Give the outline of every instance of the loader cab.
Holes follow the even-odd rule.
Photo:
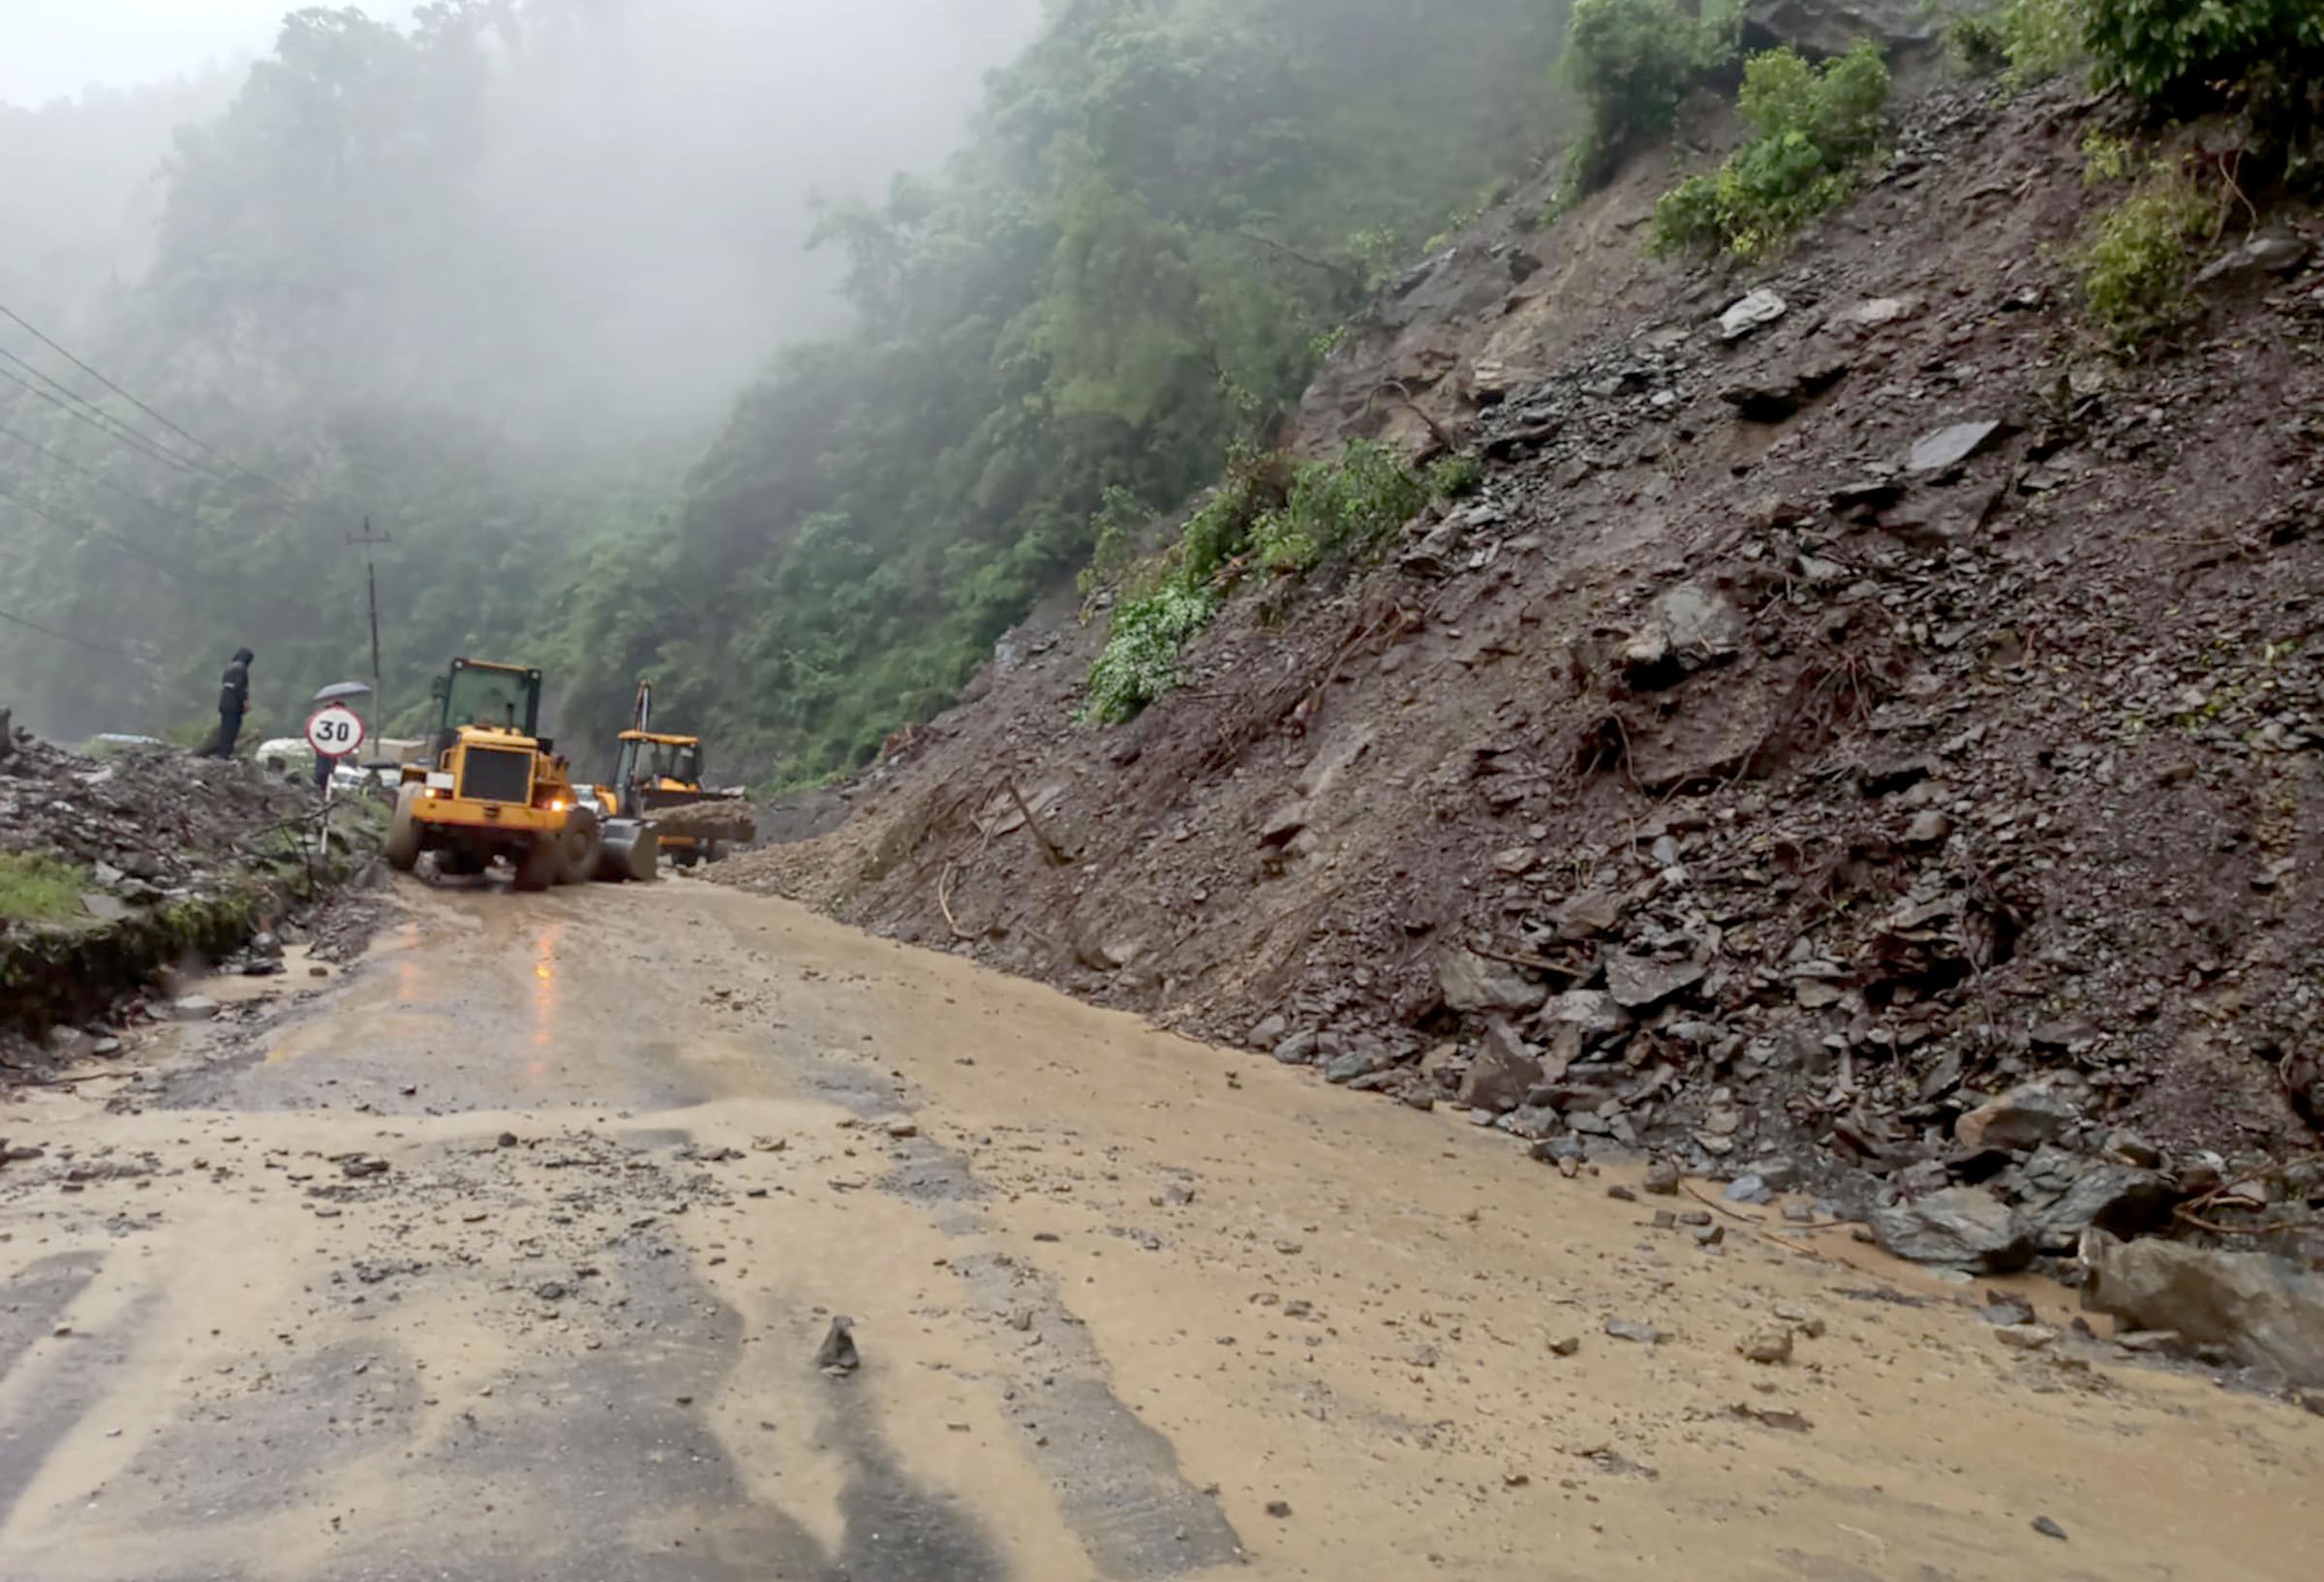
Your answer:
[[[698,738],[660,735],[639,731],[622,733],[612,783],[619,788],[634,786],[644,790],[700,790],[703,778],[703,751]]]
[[[431,754],[440,761],[457,743],[463,729],[485,730],[537,742],[542,673],[538,670],[454,658],[446,675],[436,680],[432,692],[439,705],[439,720]]]

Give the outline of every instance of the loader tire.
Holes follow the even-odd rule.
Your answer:
[[[592,881],[599,865],[602,847],[601,832],[596,813],[585,807],[576,807],[570,813],[566,830],[556,842],[560,856],[559,883],[570,885],[583,884]]]
[[[413,872],[422,848],[422,830],[413,815],[413,808],[420,796],[420,786],[409,785],[399,789],[382,853],[390,867],[401,872]]]
[[[535,893],[548,890],[557,882],[562,869],[562,847],[554,837],[541,837],[535,839],[514,863],[513,888],[518,892]]]

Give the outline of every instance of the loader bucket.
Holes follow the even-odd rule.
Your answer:
[[[656,877],[659,856],[659,837],[655,829],[636,820],[615,819],[606,822],[602,830],[602,843],[596,877],[603,882],[651,882]]]

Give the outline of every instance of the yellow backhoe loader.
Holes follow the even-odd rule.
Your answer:
[[[435,852],[440,872],[478,875],[498,857],[510,863],[518,890],[540,891],[560,883],[653,879],[657,864],[657,838],[652,827],[600,810],[590,788],[574,785],[567,762],[538,731],[542,676],[539,670],[460,658],[434,685],[439,722],[423,761],[405,766],[384,852],[392,867],[411,872],[424,853]]]
[[[659,848],[681,868],[718,861],[731,846],[748,843],[756,834],[743,791],[705,788],[703,745],[697,736],[655,732],[652,727],[652,684],[640,682],[630,728],[621,733],[610,783],[596,788],[593,804],[604,817],[633,819],[650,826],[657,836]]]

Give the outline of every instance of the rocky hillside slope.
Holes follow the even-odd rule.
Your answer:
[[[383,818],[359,803],[340,802],[327,818],[301,776],[284,777],[249,761],[202,760],[158,745],[133,745],[100,762],[13,730],[0,712],[0,1088],[33,1067],[118,1050],[117,1024],[150,1014],[205,1015],[216,1008],[198,996],[173,1008],[149,989],[171,975],[229,964],[254,975],[277,974],[295,919],[327,935],[314,912],[371,866]]]
[[[2062,86],[2019,96],[1939,82],[1903,106],[1896,162],[1771,270],[1647,260],[1642,227],[1670,174],[1657,156],[1545,230],[1541,185],[1488,217],[1356,323],[1299,414],[1303,446],[1369,433],[1474,449],[1488,461],[1482,489],[1415,522],[1386,563],[1238,599],[1193,651],[1194,682],[1116,730],[1075,724],[1080,684],[1103,632],[1058,608],[1008,640],[973,695],[851,789],[839,829],[736,862],[722,875],[1418,1105],[1458,1103],[1555,1162],[1643,1146],[1743,1196],[1812,1183],[1912,1255],[1993,1267],[2181,1212],[2302,1238],[2324,1109],[2318,766],[2324,744],[2324,285],[2315,217],[2293,213],[2210,272],[2202,331],[2169,359],[2123,369],[2087,344],[2060,249],[2092,207],[2080,144],[2119,111]]]

